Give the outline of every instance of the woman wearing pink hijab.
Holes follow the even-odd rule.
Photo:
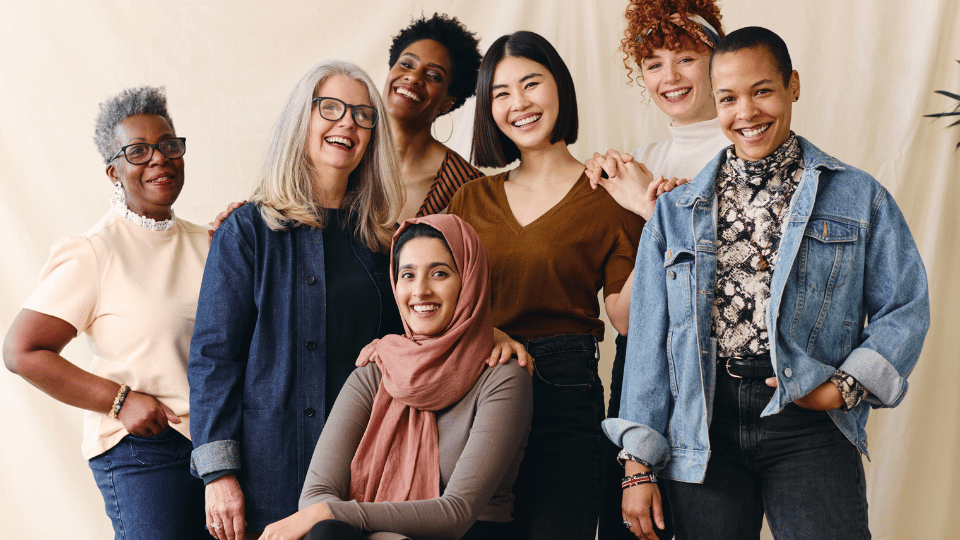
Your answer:
[[[376,345],[376,362],[355,370],[341,391],[314,454],[300,499],[300,511],[267,527],[262,539],[363,539],[375,532],[377,539],[400,538],[500,539],[512,537],[513,486],[526,443],[532,405],[531,379],[526,370],[515,363],[486,366],[493,343],[488,258],[474,230],[455,215],[432,215],[405,221],[394,236],[391,266],[393,288],[407,333],[383,337]]]

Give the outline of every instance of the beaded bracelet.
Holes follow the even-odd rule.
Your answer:
[[[121,384],[108,415],[112,419],[117,419],[122,405],[130,390],[129,386],[125,384]]]
[[[645,473],[640,473],[630,476],[625,476],[622,480],[622,489],[626,489],[630,487],[647,483],[656,483],[656,475],[653,471]]]

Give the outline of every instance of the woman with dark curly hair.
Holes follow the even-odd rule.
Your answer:
[[[391,67],[384,85],[382,95],[400,160],[406,200],[399,217],[399,221],[440,212],[445,209],[455,192],[466,182],[483,175],[463,158],[434,137],[432,127],[436,119],[457,109],[474,93],[481,57],[476,36],[454,17],[435,13],[432,17],[415,20],[395,36],[390,49],[389,62]]]
[[[652,214],[657,196],[691,179],[722,149],[730,144],[720,130],[709,77],[709,61],[715,47],[724,34],[720,21],[721,13],[713,0],[632,0],[624,11],[627,24],[621,44],[628,80],[632,82],[635,68],[639,68],[639,76],[654,103],[670,117],[670,140],[645,145],[630,154],[609,150],[606,155],[596,154],[586,162],[587,173],[594,187],[601,185],[622,205],[648,220]],[[611,443],[607,445],[609,456],[604,466],[606,472],[599,529],[601,540],[626,540],[633,537],[622,522],[621,501],[623,467],[612,458],[620,449]],[[627,337],[621,334],[617,339],[617,353],[614,361],[608,417],[615,418],[619,413]],[[660,538],[672,538],[669,510],[665,504],[663,530],[657,531]],[[600,178],[604,170],[610,178]],[[628,457],[621,455],[620,464]]]

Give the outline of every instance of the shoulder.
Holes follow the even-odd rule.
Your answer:
[[[532,399],[532,378],[525,368],[519,366],[514,360],[504,364],[498,364],[485,370],[475,385],[479,390],[478,394],[481,399],[485,396],[497,393],[506,393],[518,400],[524,401]]]
[[[800,136],[804,166],[809,169],[817,169],[819,176],[815,207],[815,212],[833,209],[841,213],[847,213],[859,209],[865,214],[858,218],[866,221],[877,205],[890,196],[887,190],[870,174],[858,168],[845,163],[831,156]]]
[[[491,203],[496,200],[496,194],[504,181],[507,173],[501,173],[497,175],[484,176],[468,182],[461,186],[450,202],[450,213],[456,214],[466,207],[484,206]]]
[[[451,174],[466,181],[485,176],[481,171],[474,167],[464,158],[456,152],[448,148],[444,162],[441,168],[441,173]]]
[[[371,399],[377,392],[383,375],[375,363],[371,362],[364,366],[354,370],[348,378],[344,386],[344,390],[350,390],[359,395],[369,396]]]
[[[206,234],[210,227],[205,225],[199,225],[177,217],[176,220],[184,232],[188,234]]]

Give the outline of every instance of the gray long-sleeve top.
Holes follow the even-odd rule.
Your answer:
[[[497,522],[510,522],[514,497],[511,491],[522,459],[531,421],[532,401],[531,377],[524,369],[512,362],[486,369],[472,389],[456,404],[437,413],[441,491],[441,497],[421,501],[365,503],[349,500],[350,464],[368,423],[375,396],[381,380],[381,371],[373,364],[356,370],[346,382],[336,402],[314,452],[299,503],[301,509],[319,502],[326,502],[334,518],[350,523],[366,533],[389,531],[399,535],[376,534],[377,538],[458,539],[478,520]]]

